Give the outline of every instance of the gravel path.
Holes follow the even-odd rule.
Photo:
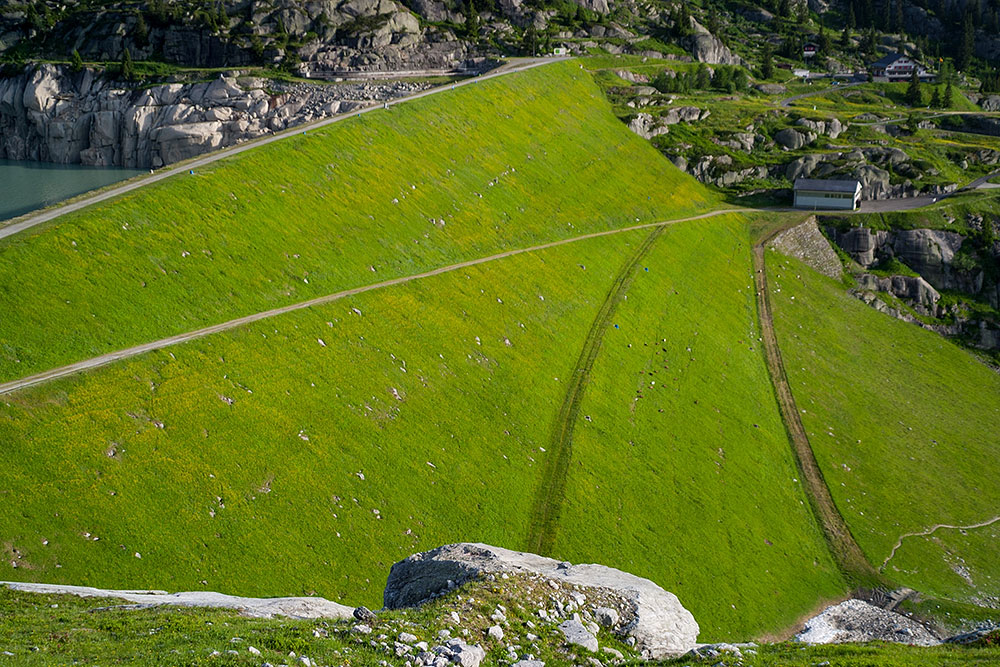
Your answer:
[[[290,312],[333,302],[351,296],[490,262],[524,253],[538,251],[588,239],[646,229],[733,213],[745,212],[750,209],[724,209],[679,219],[636,225],[629,227],[597,232],[523,248],[511,250],[484,257],[453,264],[410,276],[405,276],[349,289],[271,310],[256,313],[211,326],[112,352],[9,382],[0,384],[0,394],[4,394],[83,371],[107,365],[114,362],[225,331]]]
[[[975,524],[962,526],[943,524],[937,524],[923,531],[902,534],[892,549],[890,554],[883,562],[880,568],[880,572],[895,555],[897,551],[902,545],[903,540],[908,537],[927,536],[932,534],[940,529],[969,530],[985,527],[1000,521],[1000,515],[989,520]]]

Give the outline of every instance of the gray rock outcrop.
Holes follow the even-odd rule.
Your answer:
[[[639,113],[633,119],[629,121],[628,126],[630,130],[639,136],[647,140],[660,135],[668,133],[669,129],[659,118],[647,113]]]
[[[784,85],[775,83],[762,83],[755,86],[758,91],[768,95],[778,95],[787,93],[787,89]]]
[[[990,95],[982,98],[980,105],[983,110],[993,112],[1000,111],[1000,95]]]
[[[793,182],[798,178],[826,178],[836,175],[859,180],[862,185],[862,199],[870,200],[911,197],[921,195],[937,195],[955,191],[955,184],[918,186],[908,179],[920,180],[926,175],[918,169],[905,152],[897,148],[872,146],[843,152],[815,153],[801,156],[787,163],[784,172],[785,177]],[[901,183],[892,183],[890,168],[898,175],[905,175],[907,179]],[[789,145],[797,145],[798,139],[790,136]],[[824,123],[824,129],[831,130],[829,123]]]
[[[996,309],[1000,303],[1000,281],[990,281],[984,262],[1000,263],[1000,243],[972,254],[962,248],[970,240],[954,231],[932,229],[898,230],[873,230],[864,227],[841,230],[829,227],[826,234],[865,269],[892,258],[897,259],[920,275],[878,276],[866,273],[859,276],[857,289],[851,290],[858,298],[881,312],[947,336],[961,336],[964,342],[974,347],[989,350],[1000,349],[1000,323],[971,311],[960,302],[942,306],[939,290],[951,290],[972,295]],[[928,323],[916,317],[908,310],[889,305],[879,297],[880,292],[902,299],[916,314],[945,321]],[[956,266],[956,257],[961,252],[966,253],[965,264]],[[978,256],[977,263],[968,264],[972,256]],[[980,219],[978,225],[994,223]]]
[[[804,118],[800,118],[796,123],[796,125],[807,128],[812,133],[819,135],[826,135],[833,139],[835,139],[846,130],[846,126],[839,119],[835,118],[817,121]]]
[[[819,229],[816,218],[812,216],[806,221],[796,226],[777,234],[770,244],[783,254],[799,259],[815,270],[832,278],[839,279],[843,272],[841,261],[828,240]]]
[[[568,643],[580,646],[592,652],[597,652],[599,647],[598,639],[578,620],[570,619],[560,624],[559,629]]]
[[[919,313],[934,317],[941,315],[936,306],[941,297],[940,293],[921,277],[915,276],[896,275],[884,277],[868,274],[861,274],[858,278],[858,285],[860,289],[887,293],[910,302]]]
[[[729,48],[706,28],[693,18],[691,18],[691,27],[694,33],[687,38],[688,48],[693,58],[697,61],[712,64],[739,65],[745,64],[742,58],[732,53]]]
[[[796,635],[797,640],[805,643],[816,644],[880,641],[928,646],[941,643],[926,628],[917,622],[904,616],[874,606],[864,601],[852,599],[828,608],[818,615],[807,621],[802,632]]]
[[[710,114],[710,110],[692,106],[670,107],[666,112],[656,116],[643,112],[636,115],[628,124],[629,129],[644,138],[649,139],[669,132],[669,126],[684,122],[693,122],[706,119]]]
[[[107,590],[88,587],[10,582],[0,582],[4,586],[19,591],[49,594],[62,594],[89,597],[122,599],[139,605],[217,608],[233,609],[246,616],[264,618],[279,616],[300,619],[352,619],[354,609],[322,598],[311,597],[253,598],[240,597],[211,592],[196,592],[168,593],[164,591]]]
[[[158,167],[306,122],[341,113],[382,100],[409,94],[427,86],[410,83],[371,83],[331,86],[281,83],[249,78],[220,78],[208,83],[159,85],[136,90],[126,89],[88,69],[75,74],[63,67],[45,65],[26,69],[22,75],[0,80],[0,158],[142,168]]]
[[[434,550],[414,555],[392,566],[384,592],[384,605],[389,609],[418,605],[467,581],[486,575],[507,573],[539,575],[554,582],[611,591],[630,607],[632,617],[627,624],[619,628],[620,633],[634,638],[637,648],[653,658],[682,654],[695,645],[699,628],[694,618],[680,603],[677,597],[648,580],[602,565],[573,565],[535,555],[479,544],[466,544],[445,545]]]
[[[814,141],[818,135],[813,132],[804,132],[791,128],[786,128],[778,131],[774,135],[774,140],[780,145],[786,149],[791,150],[796,150],[801,148]]]
[[[870,267],[877,262],[876,251],[885,245],[890,232],[880,230],[876,230],[866,227],[859,227],[841,231],[831,228],[828,232],[838,246],[851,256],[857,263],[866,268]]]
[[[829,233],[837,244],[863,267],[868,268],[888,257],[896,257],[924,278],[937,289],[951,289],[976,292],[976,284],[970,284],[969,278],[957,276],[952,264],[955,256],[966,239],[960,234],[946,230],[924,229],[884,231],[862,227],[840,231],[831,229]]]
[[[962,246],[965,239],[959,233],[933,229],[897,230],[892,241],[892,253],[935,286],[940,285],[942,289],[961,289],[962,285],[956,279],[952,267],[955,254]]]

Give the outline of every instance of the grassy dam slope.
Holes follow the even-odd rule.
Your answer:
[[[3,541],[25,556],[17,571],[0,563],[0,578],[21,577],[109,586],[203,587],[253,595],[309,592],[376,605],[390,564],[412,553],[453,541],[473,540],[519,546],[528,531],[531,495],[543,458],[548,426],[587,329],[624,254],[646,234],[640,232],[589,241],[456,272],[298,312],[21,392],[0,409],[0,490],[19,501],[0,504]]]
[[[704,208],[711,198],[701,186],[674,168],[645,141],[628,131],[615,117],[591,77],[574,63],[560,63],[471,85],[352,119],[248,152],[65,217],[0,243],[0,383],[82,359],[334,292],[535,243],[687,214]]]
[[[845,589],[807,504],[759,347],[749,227],[763,222],[731,214],[594,237],[459,268],[289,312],[0,396],[0,578],[113,587],[210,590],[249,595],[317,594],[347,603],[378,606],[389,566],[409,554],[455,541],[479,541],[615,566],[653,579],[676,593],[701,623],[705,640],[745,638],[779,631]],[[509,250],[695,214],[711,208],[712,197],[616,120],[591,79],[574,63],[560,63],[448,92],[262,148],[66,218],[0,245],[0,379],[21,377],[75,360],[304,300]]]
[[[837,506],[869,560],[891,579],[931,595],[992,606],[1000,597],[1000,551],[996,548],[1000,528],[1000,487],[995,483],[1000,473],[1000,376],[963,349],[935,334],[880,313],[847,294],[842,284],[818,274],[801,263],[768,250],[767,263],[775,325],[788,377],[813,449]]]

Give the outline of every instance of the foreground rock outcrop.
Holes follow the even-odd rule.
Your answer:
[[[385,588],[383,601],[387,610],[418,605],[467,582],[487,575],[534,574],[561,583],[610,592],[624,603],[626,615],[616,619],[615,633],[632,638],[645,657],[654,658],[682,654],[695,646],[699,627],[693,616],[681,604],[675,595],[664,590],[651,581],[605,566],[593,564],[575,565],[539,556],[481,544],[464,543],[444,546],[434,550],[414,555],[393,565]],[[565,631],[578,637],[578,630],[575,626]]]
[[[400,82],[327,85],[290,84],[255,78],[222,77],[208,83],[159,85],[132,90],[87,68],[76,74],[65,67],[44,65],[26,68],[21,75],[0,80],[0,159],[31,160],[101,166],[155,168],[317,119],[344,113],[379,101],[404,96],[427,87],[423,84]]]

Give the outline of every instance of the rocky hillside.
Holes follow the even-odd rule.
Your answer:
[[[210,3],[201,0],[95,1],[69,5],[47,0],[23,4],[5,0],[0,20],[0,51],[7,60],[40,57],[67,59],[76,50],[85,61],[120,61],[127,50],[131,59],[200,67],[270,65],[317,77],[345,71],[397,71],[446,70],[468,65],[471,58],[500,54],[513,55],[549,51],[557,42],[578,52],[598,45],[614,52],[665,49],[664,44],[642,42],[673,23],[667,6],[647,5],[625,0],[610,5],[606,0],[588,0],[556,2],[415,0],[404,3],[391,0],[281,0],[269,3],[241,0]],[[676,47],[688,50],[693,58],[709,62],[739,63],[739,58],[693,18],[688,17]]]
[[[0,159],[33,160],[90,165],[155,168],[303,123],[341,113],[427,88],[427,84],[403,82],[315,85],[267,80],[253,77],[219,78],[209,83],[158,85],[130,90],[88,68],[75,73],[65,66],[44,65],[36,68],[29,66],[20,75],[0,80]]]
[[[119,61],[127,48],[134,59],[203,67],[270,65],[316,72],[348,70],[405,70],[451,68],[476,55],[532,53],[560,45],[580,53],[599,48],[611,53],[669,53],[711,63],[760,65],[765,49],[777,56],[802,61],[802,44],[810,39],[821,47],[812,65],[846,70],[895,49],[925,56],[953,58],[960,70],[980,68],[995,89],[1000,82],[992,71],[1000,53],[1000,23],[997,0],[978,2],[918,2],[914,0],[797,0],[748,3],[738,0],[708,0],[698,5],[657,0],[414,0],[143,0],[92,0],[67,4],[52,0],[3,0],[0,4],[0,52],[6,60],[40,57],[68,58],[74,49],[87,61]]]
[[[812,268],[832,278],[841,279],[847,270],[853,295],[879,311],[955,339],[968,346],[994,356],[1000,351],[1000,240],[1000,221],[989,200],[979,206],[986,211],[964,210],[962,206],[940,208],[941,224],[956,230],[925,227],[907,228],[922,221],[901,213],[896,220],[886,221],[872,215],[848,217],[825,216],[817,220],[813,218],[776,236],[771,243],[779,252],[803,261]]]
[[[857,286],[853,293],[879,310],[945,335],[958,338],[975,348],[995,352],[1000,351],[1000,240],[1000,227],[996,215],[968,213],[960,223],[963,232],[924,228],[879,230],[855,225],[845,226],[846,220],[826,225],[826,233],[862,269],[856,272]]]

